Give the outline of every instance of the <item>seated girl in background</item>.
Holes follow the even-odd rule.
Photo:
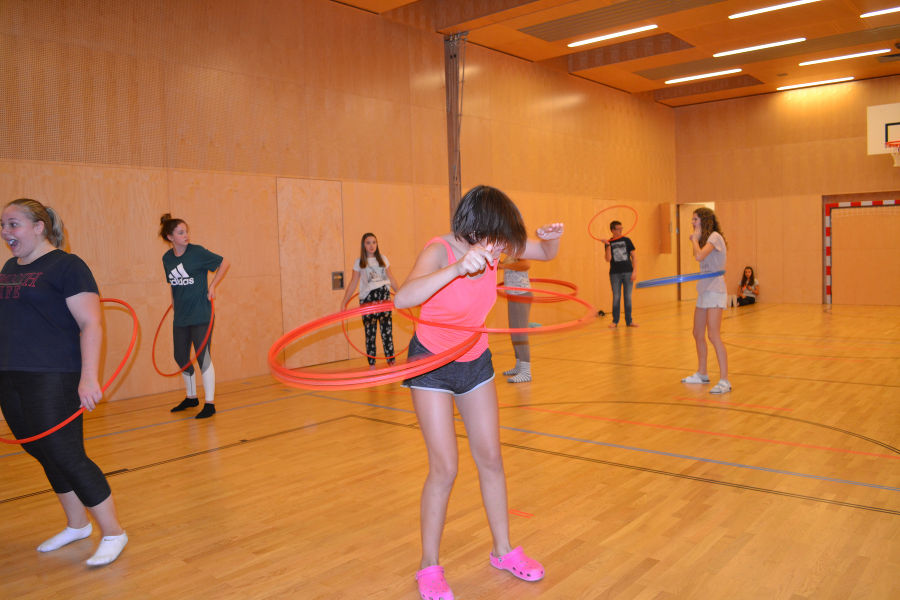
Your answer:
[[[754,304],[759,293],[759,283],[755,276],[753,268],[747,265],[744,270],[740,285],[739,293],[737,298],[737,302],[739,306]]]

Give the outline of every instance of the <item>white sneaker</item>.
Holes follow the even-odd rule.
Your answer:
[[[709,383],[710,381],[708,375],[703,375],[697,372],[686,377],[681,380],[682,383],[701,384]]]
[[[720,379],[718,383],[709,390],[710,393],[715,394],[723,394],[732,391],[732,387],[730,383],[726,380]]]

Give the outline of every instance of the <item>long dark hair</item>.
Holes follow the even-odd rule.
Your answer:
[[[33,223],[42,222],[44,225],[44,235],[48,242],[56,248],[61,248],[64,244],[64,228],[62,220],[59,216],[51,207],[43,205],[39,201],[27,198],[19,198],[8,203],[7,207],[14,205],[20,208],[29,218]]]
[[[495,188],[487,186],[476,186],[467,192],[462,198],[452,219],[452,232],[457,239],[473,244],[481,242],[494,244],[499,243],[505,244],[505,252],[509,255],[518,257],[524,250],[527,239],[527,233],[519,210],[506,194]]]
[[[701,248],[706,244],[711,233],[718,232],[725,239],[720,227],[719,223],[713,210],[702,206],[694,211],[700,220],[701,228],[701,235],[698,243]]]
[[[385,263],[380,252],[380,248],[377,244],[377,236],[370,232],[368,232],[362,235],[360,246],[360,252],[359,267],[364,270],[368,264],[367,260],[368,258],[365,246],[365,241],[368,237],[372,237],[376,239],[376,249],[374,255],[380,267],[384,267]]]
[[[747,285],[754,286],[756,283],[755,276],[755,272],[751,266],[746,266],[743,273],[740,285],[741,289],[742,288]],[[749,280],[746,274],[746,269],[750,269],[750,273]]]
[[[164,213],[160,219],[160,230],[159,234],[162,239],[167,242],[171,242],[168,237],[181,223],[187,225],[184,220],[178,218],[174,218],[168,213]]]

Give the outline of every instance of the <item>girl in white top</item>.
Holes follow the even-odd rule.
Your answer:
[[[710,381],[707,370],[707,362],[708,350],[704,334],[708,335],[709,339],[715,350],[720,370],[720,381],[710,389],[710,393],[718,394],[730,392],[732,388],[727,376],[727,358],[726,349],[721,338],[721,324],[724,310],[727,304],[727,290],[724,275],[702,280],[697,281],[697,290],[698,296],[695,310],[693,331],[698,357],[698,371],[681,380],[685,383],[706,383]],[[693,248],[693,256],[700,264],[701,273],[724,271],[726,262],[726,243],[715,214],[711,209],[703,207],[694,211],[692,218],[693,231],[690,237]]]
[[[737,297],[737,305],[742,306],[750,304],[754,304],[759,293],[759,281],[755,276],[755,272],[751,266],[745,267],[739,289],[739,293]]]
[[[341,303],[341,309],[343,311],[359,281],[359,304],[364,304],[389,300],[391,288],[395,291],[399,286],[390,268],[390,263],[380,252],[376,236],[372,233],[366,233],[361,237],[360,257],[353,265],[353,274]],[[392,324],[391,311],[379,313],[369,314],[362,317],[365,333],[367,359],[371,369],[374,369],[376,349],[376,335],[378,323],[380,323],[383,348],[389,365],[395,363],[392,333]]]

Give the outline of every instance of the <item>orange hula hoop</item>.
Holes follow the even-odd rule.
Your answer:
[[[353,317],[396,309],[391,301],[368,304],[322,317],[306,323],[282,336],[271,346],[267,358],[273,376],[280,381],[297,388],[313,390],[354,390],[399,381],[425,373],[456,360],[477,343],[481,333],[474,333],[458,345],[440,353],[409,363],[390,366],[371,371],[353,371],[333,373],[321,373],[298,369],[289,369],[279,361],[278,356],[287,346],[304,335],[332,323]]]
[[[530,278],[529,281],[541,283],[554,284],[569,288],[572,293],[562,296],[529,297],[515,294],[507,294],[504,287],[498,283],[498,288],[497,295],[501,297],[507,298],[508,301],[528,303],[545,303],[560,302],[566,300],[569,295],[573,296],[577,295],[578,287],[573,283],[561,280],[542,278]]]
[[[607,242],[610,242],[626,236],[634,230],[638,221],[638,213],[636,209],[627,205],[614,205],[603,209],[593,216],[589,222],[587,227],[589,236],[598,241],[603,241],[603,238],[600,238],[594,235],[591,230],[591,226],[595,219],[605,212],[615,208],[626,208],[630,210],[634,213],[635,219],[630,229],[618,237],[608,239]]]
[[[172,303],[165,312],[157,328],[153,341],[151,352],[151,359],[155,370],[159,374],[165,377],[177,376],[190,366],[196,363],[200,354],[205,347],[211,335],[214,323],[215,311],[215,301],[210,299],[211,311],[210,322],[206,334],[199,347],[195,349],[195,353],[186,365],[180,367],[177,371],[170,373],[165,373],[160,370],[155,359],[155,349],[159,334],[166,317],[173,307]]]
[[[559,297],[582,304],[587,310],[584,316],[576,320],[546,326],[519,328],[493,328],[483,327],[473,328],[453,324],[432,322],[423,320],[401,311],[402,314],[416,323],[437,327],[477,333],[500,334],[537,334],[548,333],[582,326],[594,321],[596,313],[596,308],[587,302],[573,295],[569,295],[558,292],[536,288],[526,288],[503,286],[498,286],[498,289],[506,290],[534,292],[547,294]]]
[[[107,390],[123,368],[131,354],[135,345],[139,327],[137,316],[133,308],[126,302],[120,299],[108,298],[100,298],[100,302],[106,302],[117,303],[125,307],[129,312],[133,321],[132,337],[127,350],[122,360],[111,376],[101,388],[102,393]],[[71,416],[60,423],[41,433],[22,439],[10,439],[0,438],[0,442],[7,444],[23,444],[35,441],[47,436],[60,429],[74,420],[85,411],[82,406]]]

